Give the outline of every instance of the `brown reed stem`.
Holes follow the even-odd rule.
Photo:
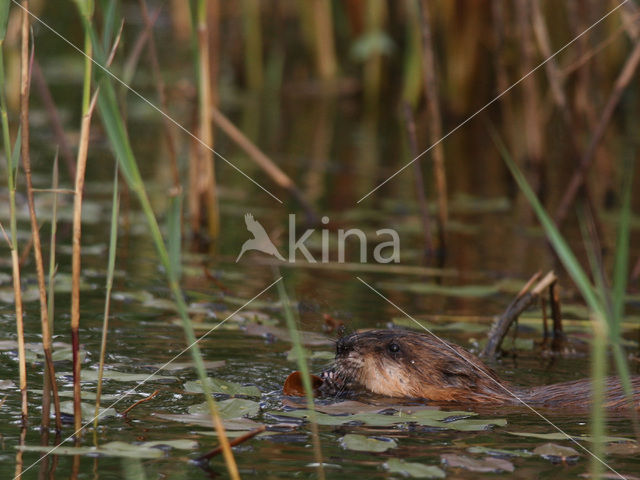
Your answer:
[[[252,438],[266,430],[266,425],[261,425],[261,426],[242,435],[234,439],[229,442],[230,446],[236,446],[247,441]],[[209,460],[213,457],[222,453],[222,447],[217,447],[212,450],[196,458],[196,462],[200,462],[205,460]]]
[[[298,201],[305,211],[310,221],[315,221],[317,218],[317,214],[290,177],[284,172],[268,157],[223,114],[215,107],[211,107],[211,118],[220,129],[225,133],[261,168],[265,171],[277,185],[286,190]]]
[[[579,189],[584,183],[586,174],[595,156],[596,150],[604,134],[614,112],[621,98],[622,94],[633,78],[636,70],[640,61],[640,40],[635,42],[634,48],[629,55],[618,76],[615,83],[606,105],[592,134],[591,139],[579,165],[576,169],[565,191],[565,193],[555,213],[555,221],[558,226],[562,225],[567,216],[574,199]]]
[[[431,17],[428,0],[421,0],[420,6],[421,14],[421,23],[423,62],[422,61],[425,93],[427,103],[429,123],[429,136],[431,144],[435,145],[432,151],[433,165],[437,195],[438,214],[436,218],[438,226],[439,247],[443,252],[446,248],[446,228],[448,216],[447,185],[445,167],[444,150],[440,140],[442,136],[442,122],[438,97],[439,91],[436,76],[436,63],[431,30]]]
[[[195,196],[189,198],[198,203],[190,205],[192,216],[191,220],[193,231],[197,234],[200,230],[200,222],[202,218],[203,208],[202,199],[204,199],[204,212],[207,216],[208,233],[212,241],[216,241],[219,235],[219,215],[215,171],[215,160],[211,150],[213,146],[213,130],[211,122],[211,111],[213,104],[210,63],[208,15],[208,1],[198,0],[197,5],[197,35],[198,57],[199,134],[202,141],[208,148],[200,144],[196,146],[196,155],[190,165],[191,171],[190,177],[195,184],[190,185],[191,190],[195,189]]]
[[[166,87],[160,69],[155,38],[153,34],[153,22],[149,15],[146,0],[139,0],[142,16],[146,27],[151,32],[148,41],[147,48],[159,102],[162,111],[167,111]],[[180,178],[177,157],[177,150],[175,138],[173,134],[173,129],[170,122],[165,116],[161,116],[163,123],[165,134],[165,140],[168,148],[173,185],[174,189],[177,191],[181,190]]]
[[[488,335],[488,341],[480,356],[491,358],[495,357],[512,323],[515,322],[520,314],[540,297],[542,292],[558,279],[551,270],[540,280],[532,290],[525,293],[520,292],[516,298],[509,306],[496,322],[494,322]],[[532,282],[531,280],[526,285],[531,286]],[[539,276],[538,272],[535,277]]]
[[[29,4],[28,0],[23,0],[22,5],[23,9],[21,35],[21,68],[20,101],[21,110],[20,114],[21,128],[21,155],[27,189],[27,194],[37,275],[40,304],[41,327],[43,348],[45,360],[45,375],[49,375],[52,389],[56,419],[56,427],[59,432],[62,428],[58,392],[51,350],[51,337],[49,323],[47,303],[47,296],[39,229],[36,215],[31,172],[29,141],[29,107],[30,73],[31,58],[29,52],[30,24]],[[51,393],[43,390],[42,420],[41,424],[43,429],[48,429],[50,424],[49,418]]]
[[[421,218],[423,229],[425,245],[425,253],[428,257],[434,252],[431,234],[431,223],[429,209],[426,197],[423,176],[420,162],[413,162],[416,191],[421,214]],[[410,149],[411,158],[416,158],[419,154],[417,146],[416,131],[415,124],[410,106],[408,102],[404,102],[404,107],[405,123]]]
[[[333,16],[331,10],[331,3],[324,0],[312,0],[312,5],[314,40],[316,55],[316,61],[318,72],[321,78],[325,80],[333,79],[336,75],[337,71],[337,66],[333,27]]]

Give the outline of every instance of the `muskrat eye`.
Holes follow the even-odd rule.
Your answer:
[[[400,351],[400,347],[398,344],[394,343],[389,343],[387,349],[392,353],[396,353]]]

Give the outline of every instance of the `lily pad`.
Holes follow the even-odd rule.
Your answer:
[[[260,412],[260,403],[251,400],[239,398],[232,398],[217,402],[221,418],[226,419],[245,417],[254,417]],[[189,407],[188,411],[190,414],[199,413],[208,413],[209,411],[208,403],[204,401],[204,403],[193,405]]]
[[[107,443],[97,447],[93,446],[80,447],[62,446],[55,448],[55,455],[84,455],[127,458],[141,458],[145,459],[160,458],[166,455],[159,447],[162,446],[186,450],[194,450],[198,445],[196,441],[177,439],[179,440],[166,440],[133,444],[117,441]],[[31,452],[48,452],[52,450],[53,446],[32,446],[26,445],[15,447],[20,450]]]
[[[183,370],[195,369],[193,362],[186,361],[188,362],[172,362],[168,364],[164,363],[155,363],[141,366],[145,368],[170,372],[177,372]],[[204,366],[207,370],[219,368],[223,367],[227,363],[223,359],[218,361],[203,361]]]
[[[545,433],[518,432],[508,431],[505,433],[518,436],[535,438],[549,440],[568,440],[572,439],[578,441],[585,441],[592,442],[594,441],[593,437],[586,435],[571,435],[569,439],[565,434],[559,432]],[[603,436],[601,441],[607,442],[636,442],[635,439],[625,437]]]
[[[399,459],[389,459],[389,460],[383,464],[383,467],[391,473],[396,473],[405,477],[416,478],[438,479],[442,479],[446,477],[446,473],[440,468],[436,466],[420,464],[420,463],[409,462]]]
[[[244,386],[240,384],[210,377],[207,380],[212,393],[218,393],[232,396],[241,395],[253,397],[260,397],[261,393],[259,389],[255,386]],[[193,393],[203,393],[202,385],[200,380],[193,380],[185,383],[184,387],[186,392]]]
[[[572,462],[577,460],[580,456],[578,452],[573,448],[552,443],[546,443],[546,444],[539,446],[534,449],[533,453],[553,462]]]
[[[506,419],[479,420],[462,418],[454,421],[441,421],[459,416],[468,416],[469,412],[446,412],[438,410],[422,410],[409,415],[399,411],[391,415],[371,413],[362,413],[336,416],[315,412],[316,422],[321,425],[363,424],[369,426],[389,426],[400,424],[414,423],[423,426],[462,431],[480,431],[489,429],[493,426],[503,426],[507,423]],[[280,412],[270,411],[269,415],[308,419],[312,413],[308,410],[295,410],[291,411]]]
[[[493,456],[502,456],[525,457],[523,458],[534,456],[531,452],[525,450],[521,450],[503,449],[479,446],[468,447],[467,451],[471,453],[487,454]]]
[[[503,459],[491,457],[487,457],[483,459],[477,459],[467,456],[452,454],[444,454],[440,456],[443,463],[451,467],[457,467],[466,469],[475,472],[513,472],[515,469],[514,465],[510,461]]]
[[[214,428],[213,423],[209,414],[200,413],[190,414],[162,414],[154,413],[153,415],[162,419],[201,426],[205,427]],[[227,430],[239,431],[237,430],[246,431],[254,430],[262,425],[262,424],[246,418],[238,418],[236,419],[223,419],[224,428]]]
[[[150,382],[161,382],[165,383],[170,382],[177,382],[178,378],[174,376],[152,375],[147,373],[141,374],[120,372],[113,370],[103,370],[103,379],[112,381],[125,382],[145,383]],[[98,379],[98,370],[81,370],[81,381],[86,382],[96,382]],[[57,373],[57,377],[72,377],[72,372],[62,372]]]
[[[93,421],[95,414],[95,405],[87,403],[81,403],[82,416],[83,422]],[[65,401],[60,403],[60,411],[69,415],[73,415],[74,413],[73,401]],[[117,411],[113,408],[100,408],[99,412],[100,416],[100,419],[117,416]]]
[[[12,389],[16,387],[15,383],[12,381],[7,379],[3,379],[1,380],[0,381],[0,390],[8,389]]]
[[[383,452],[396,447],[398,443],[393,439],[385,437],[368,437],[358,434],[347,434],[339,440],[342,447],[348,450],[372,452]]]
[[[320,360],[329,361],[334,360],[335,356],[335,352],[331,351],[310,351],[306,349],[304,351],[305,358],[312,360]],[[297,355],[294,349],[292,349],[287,352],[287,360],[293,362],[297,361]]]

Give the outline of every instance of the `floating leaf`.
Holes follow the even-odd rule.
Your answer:
[[[339,439],[342,447],[348,450],[372,452],[383,452],[396,447],[398,443],[393,439],[385,437],[368,437],[358,434],[348,434]]]
[[[551,443],[547,443],[534,449],[533,453],[553,462],[569,462],[576,461],[579,457],[579,453],[573,448]]]
[[[197,425],[205,427],[214,428],[210,414],[199,413],[191,414],[160,414],[154,413],[153,415],[162,419],[184,423]],[[253,430],[261,426],[262,424],[246,418],[239,418],[235,419],[223,419],[224,429],[238,431],[236,430],[248,431]]]
[[[413,423],[423,426],[462,431],[479,431],[489,429],[493,426],[503,426],[507,423],[506,419],[481,420],[463,419],[452,421],[441,421],[459,416],[469,416],[470,412],[448,412],[437,410],[424,410],[409,414],[398,412],[391,415],[370,413],[363,413],[337,416],[316,412],[315,416],[317,424],[326,425],[363,424],[369,426],[390,426],[398,424]],[[283,412],[268,412],[272,415],[308,419],[310,414],[310,410],[295,410]]]
[[[250,335],[260,336],[269,338],[278,339],[287,342],[291,342],[291,338],[288,329],[265,325],[250,324],[245,327],[245,332]],[[335,342],[325,335],[313,332],[301,331],[299,332],[303,345],[308,346],[316,346],[333,345]]]
[[[171,382],[177,382],[178,378],[174,376],[152,375],[148,373],[141,374],[120,372],[113,370],[103,370],[103,379],[108,380],[122,382],[136,382],[134,383],[160,382],[164,383]],[[98,370],[81,370],[81,381],[86,382],[95,382],[98,378]],[[71,377],[74,375],[70,372],[62,372],[57,373],[57,377]]]
[[[83,422],[93,421],[95,414],[95,405],[87,403],[81,403],[82,416]],[[69,415],[74,415],[74,410],[73,401],[66,401],[60,403],[60,411]],[[100,418],[103,419],[109,417],[113,417],[117,416],[117,411],[113,408],[100,408]]]
[[[479,446],[468,447],[467,451],[471,453],[477,453],[490,455],[495,456],[506,456],[525,457],[530,457],[533,455],[531,452],[524,450],[520,450],[502,449],[489,447]]]
[[[166,440],[133,444],[117,441],[107,443],[97,447],[93,446],[82,447],[60,446],[55,449],[55,455],[85,455],[111,457],[151,459],[165,457],[165,453],[159,447],[168,447],[186,450],[194,450],[198,445],[196,441],[179,439],[177,440]],[[44,452],[48,453],[54,447],[48,446],[30,446],[16,446],[18,450],[33,452]]]
[[[254,417],[260,412],[260,403],[251,400],[239,398],[232,398],[217,402],[220,416],[223,418],[228,419],[244,417]],[[189,414],[202,413],[207,414],[209,411],[208,403],[206,402],[199,404],[190,406],[188,410]]]
[[[420,463],[407,462],[403,460],[394,458],[389,460],[383,464],[383,467],[391,473],[396,473],[406,477],[416,478],[439,479],[445,478],[446,474],[443,470],[436,466],[420,464]]]
[[[186,362],[172,362],[168,364],[164,363],[155,363],[143,365],[142,364],[141,368],[146,368],[154,370],[158,370],[170,372],[177,372],[183,370],[193,369],[194,367],[193,362],[188,361]],[[203,361],[205,369],[216,369],[225,366],[226,362],[225,360],[220,360],[218,361]]]
[[[16,386],[14,382],[10,380],[5,379],[1,379],[3,380],[0,380],[0,390],[9,389],[15,388]]]
[[[451,467],[456,467],[463,468],[475,472],[513,472],[515,468],[513,464],[507,460],[497,458],[489,457],[482,459],[477,459],[467,456],[452,454],[443,454],[441,457],[442,462]]]
[[[578,441],[585,441],[592,442],[594,441],[593,437],[586,435],[572,435],[568,437],[564,434],[559,432],[545,433],[515,432],[508,431],[505,433],[518,436],[535,438],[549,440],[568,440],[572,439]],[[606,443],[611,442],[637,442],[633,439],[624,437],[603,436],[602,441]]]
[[[327,360],[332,361],[335,357],[335,352],[331,351],[310,351],[305,349],[304,354],[306,359],[313,360]],[[297,357],[296,352],[292,349],[287,352],[287,361],[297,362]]]
[[[302,372],[296,371],[290,374],[286,379],[283,388],[283,394],[291,396],[305,396],[305,390],[303,385],[303,381]],[[310,375],[311,379],[311,384],[314,391],[318,388],[323,384],[323,380],[319,377],[314,375]]]
[[[232,396],[241,395],[253,397],[260,397],[261,393],[259,389],[255,386],[244,386],[238,383],[231,382],[215,378],[208,377],[209,386],[212,393],[219,393]],[[184,387],[186,392],[193,393],[203,393],[202,385],[200,380],[187,381]]]

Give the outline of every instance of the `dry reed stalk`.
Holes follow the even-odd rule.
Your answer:
[[[550,271],[539,281],[532,290],[522,294],[522,291],[517,297],[500,317],[492,326],[488,336],[488,341],[480,356],[487,358],[491,358],[495,357],[512,323],[516,321],[519,315],[539,298],[544,291],[558,280],[553,271]],[[536,273],[533,278],[538,278],[540,273]],[[533,282],[530,280],[526,285],[531,286]]]
[[[444,150],[440,140],[442,136],[442,122],[438,97],[439,91],[436,76],[436,64],[431,29],[431,17],[429,9],[428,0],[422,0],[420,5],[421,15],[421,23],[423,62],[423,73],[425,96],[427,103],[429,123],[430,124],[429,133],[430,142],[435,145],[432,152],[433,165],[437,194],[438,213],[437,217],[439,242],[439,247],[443,252],[446,248],[446,228],[448,216],[447,185],[444,161]]]
[[[600,116],[597,124],[592,134],[587,148],[566,189],[563,197],[555,213],[555,220],[557,225],[560,226],[566,218],[570,207],[579,189],[584,184],[586,173],[594,158],[598,146],[604,134],[614,112],[621,98],[622,94],[633,78],[636,70],[640,62],[640,39],[635,44],[615,82],[614,87]]]
[[[200,233],[200,223],[204,213],[207,217],[208,232],[212,241],[216,241],[219,234],[219,215],[215,173],[215,163],[212,151],[213,145],[213,130],[211,122],[212,94],[210,62],[208,16],[207,1],[199,0],[197,4],[197,27],[198,65],[199,129],[200,140],[209,148],[199,144],[196,147],[196,154],[190,163],[190,178],[194,183],[190,184],[190,189],[195,190],[195,194],[189,196],[190,201],[197,203],[189,205],[192,216],[191,223],[195,234]]]
[[[333,26],[333,18],[331,10],[331,3],[324,0],[312,0],[312,5],[314,41],[317,67],[320,77],[325,80],[333,79],[336,75],[337,71],[337,65],[335,49]]]
[[[260,14],[260,0],[243,0],[242,4],[244,39],[244,51],[245,71],[248,87],[253,90],[258,90],[262,88],[264,79],[263,54],[261,21]]]
[[[310,221],[317,219],[317,214],[290,177],[284,172],[268,157],[227,118],[215,107],[211,107],[211,117],[217,126],[223,131],[261,168],[265,171],[277,185],[286,190],[298,201],[305,211]]]
[[[73,216],[72,251],[72,281],[71,304],[71,326],[74,388],[74,428],[79,437],[82,425],[81,394],[81,364],[79,354],[80,293],[81,259],[81,239],[82,205],[90,131],[91,120],[97,98],[95,94],[82,118],[77,163],[77,171],[75,185]],[[91,69],[91,65],[86,68]]]
[[[168,111],[167,105],[165,84],[160,69],[155,39],[152,29],[153,23],[149,15],[147,7],[146,0],[139,0],[140,7],[145,26],[151,33],[148,42],[148,53],[154,79],[160,107],[163,111]],[[174,190],[177,192],[181,190],[181,186],[177,158],[177,150],[176,143],[170,121],[165,116],[161,116],[165,132],[165,139],[168,149]]]
[[[414,166],[414,173],[416,190],[421,214],[421,218],[423,229],[425,245],[425,253],[428,257],[434,252],[431,233],[431,223],[428,205],[426,197],[423,176],[420,162],[413,162]],[[406,101],[404,107],[405,123],[410,149],[411,158],[416,158],[419,154],[417,146],[416,131],[415,123],[413,117],[411,107]]]
[[[364,86],[364,96],[367,107],[372,114],[377,124],[377,116],[379,96],[382,85],[383,69],[383,59],[381,53],[378,49],[374,49],[370,53],[364,64],[363,78]],[[387,14],[387,4],[382,0],[369,0],[366,12],[366,35],[378,35],[383,29]]]
[[[34,59],[32,73],[36,88],[43,104],[61,154],[64,159],[67,170],[69,174],[70,178],[75,178],[75,163],[73,157],[73,153],[68,141],[59,115],[54,101],[49,88],[38,61]]]
[[[535,178],[532,182],[534,191],[539,194],[543,184],[543,162],[544,134],[542,129],[543,121],[540,114],[541,104],[537,87],[534,78],[527,78],[522,85],[523,89],[524,125],[522,135],[524,136],[526,148],[525,153],[526,158],[524,164],[530,164]],[[535,67],[535,48],[531,23],[531,5],[528,0],[517,0],[515,4],[516,19],[520,36],[520,54],[522,60],[520,64],[520,73],[523,77]]]
[[[41,327],[43,348],[45,359],[45,374],[49,376],[53,392],[43,391],[42,420],[41,424],[43,429],[48,429],[50,424],[49,412],[50,412],[51,393],[53,393],[54,407],[56,415],[56,427],[58,431],[62,429],[59,400],[51,349],[51,337],[49,323],[47,303],[47,296],[39,229],[36,215],[31,172],[29,144],[29,102],[31,57],[29,51],[29,39],[30,29],[29,4],[28,0],[23,0],[22,5],[23,9],[21,31],[21,72],[20,93],[21,149],[21,155],[27,189],[27,194],[33,242],[33,247],[36,266],[40,304]]]
[[[0,225],[5,239],[10,247],[12,263],[12,273],[14,294],[16,317],[16,331],[18,347],[19,371],[19,376],[21,399],[21,420],[23,427],[26,427],[28,416],[28,399],[27,388],[26,365],[26,355],[24,335],[23,305],[22,300],[20,277],[20,268],[17,248],[8,236],[1,224]],[[11,175],[11,171],[7,174]]]

